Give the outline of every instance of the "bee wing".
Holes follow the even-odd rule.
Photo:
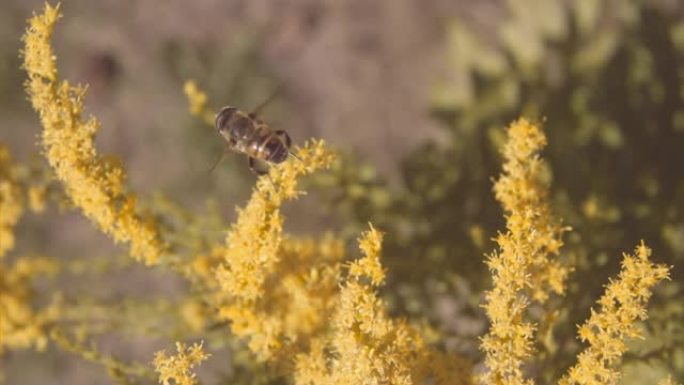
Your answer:
[[[227,152],[228,152],[229,148],[227,145],[221,152],[208,171],[208,173],[212,173],[214,170],[218,165],[224,159]]]
[[[255,108],[252,111],[249,115],[254,119],[255,119],[256,115],[258,115],[260,111],[276,98],[281,92],[283,89],[283,83],[280,83],[272,92],[270,96]]]
[[[249,157],[248,160],[249,167],[252,172],[258,176],[262,176],[263,175],[268,174],[269,167],[268,163],[267,163],[262,160],[253,157]]]

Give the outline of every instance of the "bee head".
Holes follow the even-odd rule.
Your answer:
[[[228,123],[233,115],[237,110],[235,107],[227,106],[221,109],[216,116],[215,122],[215,126],[219,133],[221,133],[229,128]]]

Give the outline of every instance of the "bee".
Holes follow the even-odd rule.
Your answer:
[[[268,164],[279,164],[285,161],[290,155],[295,156],[289,151],[292,144],[290,136],[283,130],[274,130],[256,116],[256,112],[246,113],[232,106],[225,106],[216,114],[215,126],[219,134],[227,141],[229,150],[247,155],[250,169],[257,175],[267,174],[267,169],[255,167],[258,161]]]

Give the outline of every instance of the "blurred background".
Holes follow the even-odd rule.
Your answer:
[[[504,228],[503,215],[491,192],[492,180],[501,171],[498,150],[506,125],[521,115],[542,122],[550,142],[545,153],[555,213],[574,230],[566,234],[564,256],[577,266],[554,327],[541,343],[545,355],[531,371],[542,384],[560,377],[582,346],[573,336],[609,277],[617,274],[622,251],[630,251],[643,238],[654,250],[654,260],[674,266],[671,282],[660,286],[650,306],[645,340],[633,342],[624,363],[624,384],[654,383],[668,373],[684,379],[684,19],[684,4],[679,0],[487,0],[483,1],[435,0],[289,0],[103,1],[67,0],[60,6],[64,15],[53,37],[61,78],[88,85],[87,110],[103,122],[97,137],[98,150],[122,157],[131,185],[144,201],[177,206],[203,215],[193,228],[209,240],[221,240],[237,205],[245,204],[255,180],[243,156],[229,155],[212,174],[207,171],[225,146],[214,130],[189,114],[182,83],[193,78],[207,93],[213,110],[229,104],[249,112],[280,87],[281,91],[261,114],[271,125],[288,131],[296,143],[320,137],[342,152],[344,160],[331,171],[309,180],[310,196],[286,207],[288,232],[311,235],[324,229],[344,234],[351,242],[369,220],[387,233],[385,251],[389,282],[384,291],[395,315],[430,324],[441,336],[443,347],[480,360],[477,337],[486,330],[480,294],[491,285],[482,257],[495,248],[491,238]],[[141,326],[136,315],[144,311],[161,314],[186,290],[180,277],[121,262],[114,273],[65,280],[59,286],[83,303],[117,304],[121,329],[134,331],[125,339],[103,334],[100,348],[128,360],[147,362],[177,330],[175,320],[161,318]],[[39,121],[25,97],[19,53],[25,21],[43,3],[31,0],[2,0],[0,8],[0,141],[8,145],[16,161],[44,168],[39,149]],[[47,255],[71,262],[110,263],[120,251],[75,211],[49,207],[47,216],[26,215],[18,229],[18,246],[11,255]],[[102,368],[49,347],[48,352],[11,351],[2,358],[5,384],[109,384]],[[207,383],[281,383],[282,379],[255,378],[235,368],[226,369],[215,356],[199,376]]]

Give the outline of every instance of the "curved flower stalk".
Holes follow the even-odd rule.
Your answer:
[[[6,146],[0,143],[0,245],[0,261],[6,253],[13,248],[15,244],[14,229],[22,214],[24,209],[22,191],[18,183],[9,151]]]
[[[63,351],[68,352],[89,362],[101,365],[106,369],[112,381],[117,384],[126,385],[140,383],[130,380],[134,377],[141,378],[154,379],[154,373],[147,366],[136,362],[128,363],[109,354],[102,352],[95,342],[86,340],[86,335],[76,331],[70,332],[58,326],[54,327],[50,330],[50,338],[53,343]]]
[[[651,251],[643,242],[637,246],[633,255],[624,254],[622,268],[617,279],[610,281],[603,296],[597,301],[601,309],[597,312],[592,309],[590,318],[579,329],[579,338],[591,346],[579,354],[577,363],[559,383],[559,385],[610,385],[618,383],[619,373],[615,368],[623,354],[627,351],[625,342],[627,338],[641,338],[641,333],[636,322],[647,318],[646,305],[652,293],[652,288],[660,281],[669,277],[669,270],[667,266],[654,264],[649,259]]]
[[[100,124],[94,117],[82,119],[85,88],[71,86],[68,82],[59,80],[54,53],[50,44],[50,40],[56,22],[60,16],[58,8],[46,4],[43,12],[31,18],[24,37],[23,66],[28,74],[26,89],[34,108],[39,114],[42,127],[42,142],[45,154],[57,177],[64,185],[68,196],[98,228],[110,236],[117,242],[128,243],[132,257],[149,265],[157,263],[164,250],[155,222],[137,215],[135,196],[125,192],[125,171],[114,160],[98,156],[93,139]]]
[[[524,119],[520,119],[508,127],[508,139],[503,150],[505,161],[503,168],[504,172],[494,186],[495,195],[506,213],[507,232],[496,237],[500,249],[491,255],[487,262],[493,276],[493,289],[486,293],[485,311],[491,323],[489,333],[482,338],[481,348],[486,354],[485,363],[488,369],[482,379],[484,384],[532,384],[531,380],[525,379],[522,369],[525,359],[532,356],[535,327],[531,322],[525,321],[527,308],[531,299],[543,303],[548,297],[548,291],[563,294],[569,269],[550,257],[558,254],[562,242],[560,238],[564,229],[553,218],[548,202],[548,191],[540,180],[543,163],[537,154],[546,144],[546,139],[540,128]]]

